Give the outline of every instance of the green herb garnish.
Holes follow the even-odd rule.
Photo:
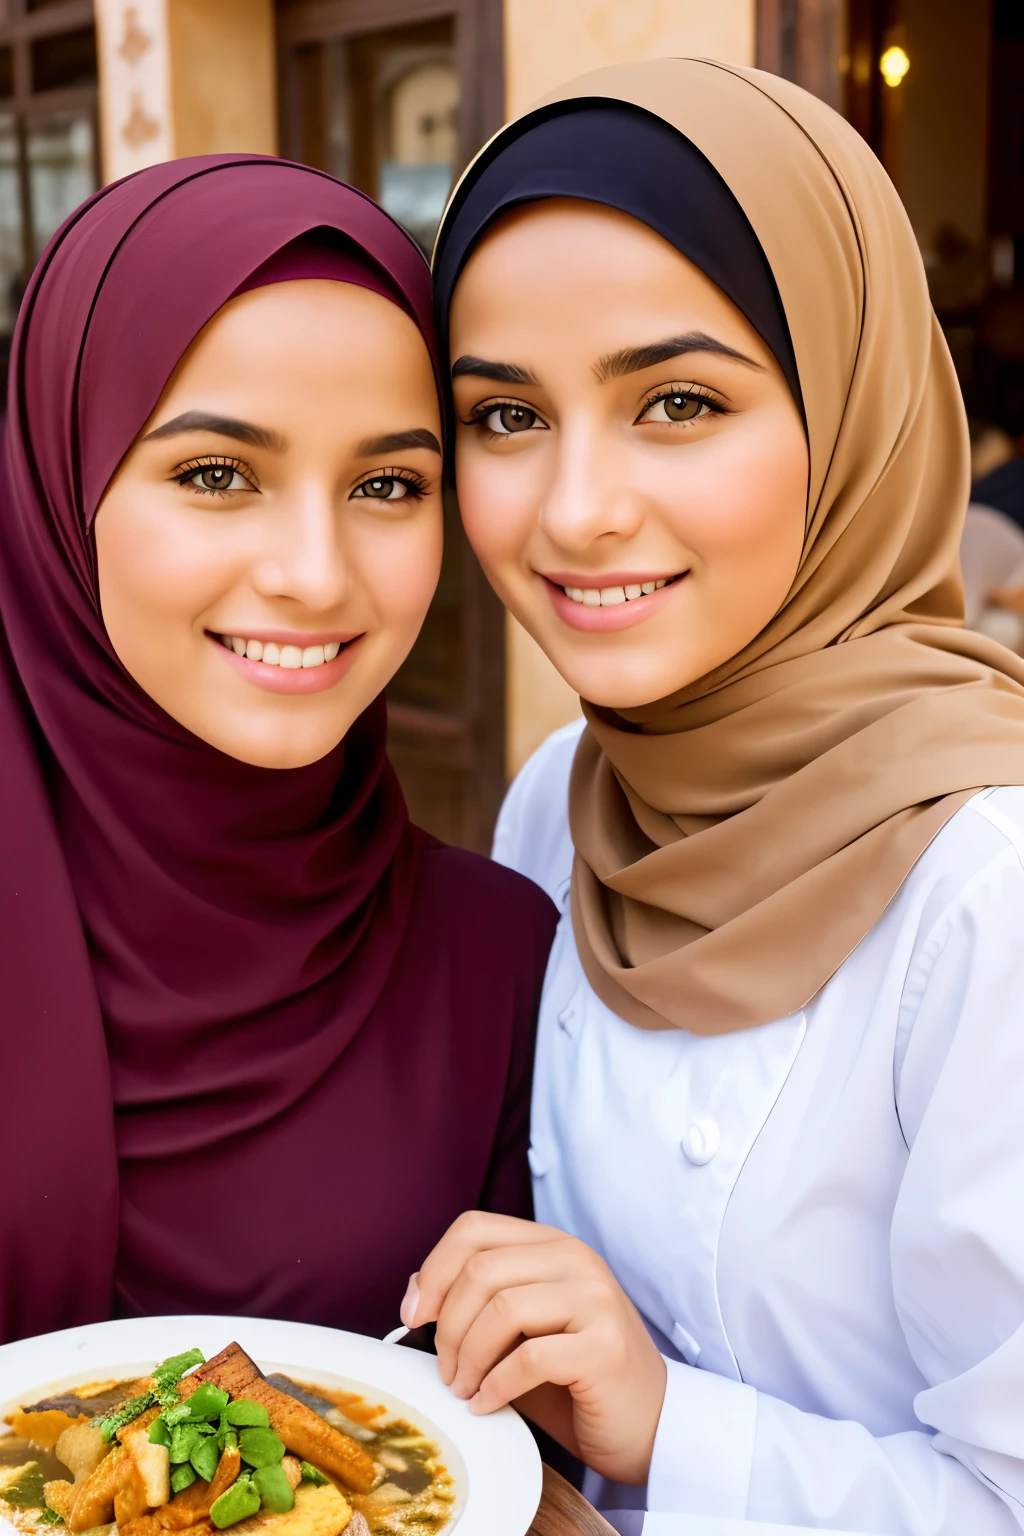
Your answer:
[[[190,1456],[190,1463],[199,1475],[208,1482],[212,1481],[220,1458],[220,1454],[215,1439],[203,1438],[195,1445]]]
[[[64,1525],[64,1518],[55,1510],[48,1507],[40,1511],[37,1517],[37,1523],[49,1526]]]
[[[199,1348],[194,1348],[175,1356],[170,1357],[155,1367],[151,1375],[159,1390],[177,1384],[188,1370],[195,1366],[205,1363],[205,1358]]]
[[[176,1493],[184,1490],[197,1480],[197,1474],[191,1465],[187,1462],[173,1468],[170,1478],[170,1484],[172,1492]]]
[[[263,1467],[279,1463],[285,1453],[285,1444],[273,1429],[258,1427],[243,1428],[239,1435],[239,1446],[242,1458],[254,1467]]]
[[[119,1430],[139,1417],[158,1400],[152,1391],[126,1400],[114,1413],[101,1419],[99,1425],[103,1441],[108,1443]]]
[[[253,1481],[260,1495],[262,1508],[275,1513],[286,1513],[294,1507],[294,1492],[280,1463],[256,1469],[253,1475]]]
[[[223,1416],[227,1423],[234,1426],[269,1428],[269,1417],[267,1411],[264,1407],[250,1400],[244,1399],[237,1399],[229,1402],[223,1411]]]
[[[211,1520],[218,1529],[224,1529],[257,1512],[261,1506],[260,1494],[249,1473],[242,1473],[228,1489],[213,1504],[210,1513]]]
[[[318,1468],[306,1460],[300,1462],[301,1477],[303,1482],[310,1482],[318,1486],[326,1485],[329,1480]]]
[[[219,1419],[228,1407],[229,1401],[229,1393],[211,1383],[204,1381],[186,1401],[191,1419]]]

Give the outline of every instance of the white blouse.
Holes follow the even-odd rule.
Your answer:
[[[995,1536],[1024,1529],[1024,787],[980,792],[946,824],[863,942],[804,1010],[759,1028],[714,1037],[634,1029],[600,1002],[582,973],[567,907],[572,851],[567,818],[568,776],[581,722],[553,734],[523,769],[508,794],[496,832],[494,856],[545,887],[562,911],[541,1003],[531,1148],[538,1219],[577,1235],[601,1253],[643,1315],[668,1361],[668,1383],[646,1497],[662,1533],[669,1513],[704,1514],[894,1536]]]

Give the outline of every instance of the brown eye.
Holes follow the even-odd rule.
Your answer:
[[[670,421],[679,422],[687,421],[695,418],[700,412],[705,403],[700,397],[683,394],[674,394],[663,399],[665,414]]]
[[[537,425],[538,419],[536,412],[522,405],[508,404],[490,411],[484,419],[486,426],[493,432],[500,435],[509,435],[529,430]]]
[[[202,494],[224,494],[231,492],[256,490],[254,485],[237,467],[229,463],[211,463],[192,467],[176,477],[180,486]]]
[[[375,476],[359,485],[352,495],[381,500],[399,500],[416,493],[409,483],[394,476]]]
[[[215,491],[220,491],[229,489],[236,472],[226,466],[216,465],[204,468],[198,476],[199,482],[204,489]]]

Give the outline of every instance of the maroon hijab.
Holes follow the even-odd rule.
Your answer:
[[[229,1170],[244,1204],[246,1169],[267,1183],[259,1148],[278,1137],[293,1191],[304,1167],[312,1185],[322,1146],[302,1143],[304,1123],[317,1124],[316,1099],[391,985],[422,888],[425,837],[412,827],[385,752],[385,706],[379,698],[331,754],[306,768],[280,772],[244,765],[204,744],[162,712],[136,685],[115,657],[100,617],[91,522],[108,481],[156,405],[174,366],[205,323],[237,290],[274,277],[274,255],[313,229],[346,242],[359,280],[400,301],[430,337],[428,269],[410,239],[367,198],[314,169],[238,154],[165,163],[100,191],[51,240],[27,291],[13,348],[0,520],[0,1041],[0,1169],[0,1341],[151,1306],[141,1274],[174,1267],[159,1245],[174,1238],[170,1208],[202,1218]],[[176,1309],[240,1299],[214,1279]],[[300,1296],[280,1299],[280,1315],[320,1314]],[[196,1264],[215,1271],[217,1257],[197,1251]],[[259,1266],[240,1244],[236,1264]],[[220,1210],[223,1233],[232,1231],[232,1210]],[[251,1306],[272,1306],[273,1297],[250,1294]]]

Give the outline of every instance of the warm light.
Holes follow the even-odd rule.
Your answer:
[[[894,45],[885,49],[881,56],[879,63],[880,70],[887,86],[894,88],[900,84],[910,69],[910,61],[907,53],[902,47]]]

